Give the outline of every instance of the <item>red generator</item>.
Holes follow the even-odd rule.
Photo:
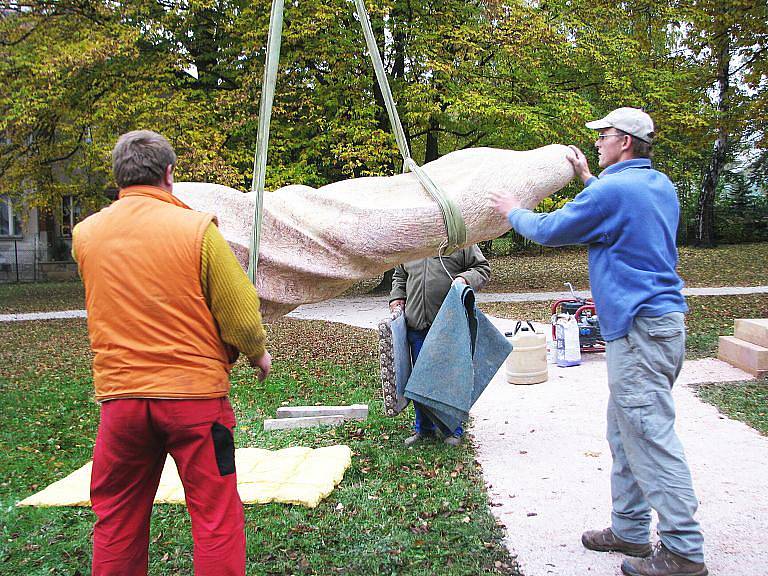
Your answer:
[[[569,287],[572,297],[558,300],[551,305],[552,321],[552,339],[556,341],[556,322],[559,315],[569,315],[574,317],[579,327],[579,341],[581,353],[605,352],[605,342],[602,337],[595,305],[591,298],[583,298],[576,295],[570,281],[564,284]]]

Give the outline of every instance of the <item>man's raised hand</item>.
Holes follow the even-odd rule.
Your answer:
[[[587,159],[581,150],[577,146],[569,145],[570,150],[566,157],[572,165],[577,176],[585,183],[592,175],[588,165]]]

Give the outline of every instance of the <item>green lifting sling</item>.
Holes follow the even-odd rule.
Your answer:
[[[438,187],[412,158],[399,117],[372,29],[364,0],[355,0],[357,14],[362,26],[367,46],[375,71],[398,147],[403,160],[403,172],[411,171],[425,189],[441,208],[446,229],[447,239],[441,247],[441,254],[449,254],[466,243],[466,227],[460,211],[454,202]],[[282,32],[284,0],[273,0],[270,17],[270,24],[260,106],[257,146],[254,162],[254,172],[251,191],[256,193],[254,217],[250,248],[248,274],[251,282],[255,282],[261,233],[264,188],[270,121],[275,88]]]

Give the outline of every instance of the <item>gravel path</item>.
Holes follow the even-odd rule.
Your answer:
[[[554,574],[561,576],[620,575],[621,554],[588,552],[580,543],[580,534],[587,529],[600,529],[610,524],[610,453],[605,436],[605,416],[607,401],[607,371],[603,355],[585,355],[582,365],[565,369],[550,365],[548,382],[531,386],[508,385],[500,372],[472,410],[473,421],[470,427],[495,516],[507,527],[506,543],[527,576]],[[720,415],[715,407],[698,400],[690,384],[751,379],[751,375],[715,359],[687,361],[673,393],[678,416],[676,428],[686,450],[700,506],[697,516],[705,533],[706,559],[711,575],[730,576],[758,574],[768,566],[768,499],[765,495],[768,472],[768,439],[749,427]]]
[[[493,513],[507,529],[506,543],[527,576],[620,575],[621,554],[589,552],[580,545],[581,531],[610,525],[610,454],[604,434],[607,393],[607,374],[603,354],[585,356],[582,365],[565,369],[550,365],[548,382],[531,386],[508,385],[501,370],[474,407],[469,428],[483,472]],[[698,515],[705,534],[706,560],[712,576],[736,576],[766,573],[768,562],[768,439],[745,425],[720,415],[715,408],[697,399],[691,385],[707,382],[751,380],[752,376],[715,359],[687,361],[674,392],[677,409],[677,430],[684,444],[701,506]],[[373,329],[387,312],[387,296],[338,299],[298,308],[289,317],[334,321]],[[552,301],[568,293],[502,294],[480,293],[479,301]],[[9,321],[84,317],[84,310],[50,313],[0,315],[0,321]],[[768,286],[745,288],[686,289],[688,295],[767,293]],[[512,320],[493,319],[499,330],[510,330],[514,324]]]
[[[582,365],[565,369],[550,365],[548,382],[531,386],[508,385],[501,369],[473,409],[469,428],[488,490],[492,512],[506,526],[506,544],[527,576],[554,574],[561,576],[620,576],[621,554],[588,552],[580,543],[580,534],[587,529],[600,529],[610,524],[610,453],[605,436],[605,416],[607,401],[607,372],[603,354],[585,355]],[[738,576],[762,573],[768,565],[768,484],[768,439],[748,426],[720,415],[716,408],[699,400],[690,386],[698,383],[751,380],[753,376],[716,359],[686,361],[674,393],[678,416],[676,428],[684,444],[701,506],[697,516],[705,533],[706,559],[711,576]],[[300,308],[289,315],[297,318],[330,320],[373,329],[386,311],[387,297],[340,299]],[[555,300],[568,294],[552,293],[527,295],[479,293],[479,301]],[[706,295],[768,292],[768,287],[747,288],[687,289],[687,295]],[[514,321],[493,318],[501,331],[512,330]]]
[[[65,310],[67,311],[47,312],[17,313],[18,314],[6,314],[0,315],[0,322],[23,321],[46,320],[78,318],[85,318],[87,315],[85,310]]]

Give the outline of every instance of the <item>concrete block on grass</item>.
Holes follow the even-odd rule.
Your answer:
[[[731,336],[721,336],[719,339],[719,345],[718,358],[731,364],[759,378],[768,374],[768,348],[762,347]]]
[[[311,427],[325,425],[335,426],[341,424],[346,420],[344,416],[339,414],[333,415],[317,416],[286,418],[268,419],[264,420],[264,430],[267,431],[283,429],[290,429]]]
[[[342,415],[347,419],[366,420],[368,415],[368,405],[364,404],[356,404],[349,406],[286,406],[278,408],[276,415],[278,419],[289,418],[316,417],[334,415]]]

